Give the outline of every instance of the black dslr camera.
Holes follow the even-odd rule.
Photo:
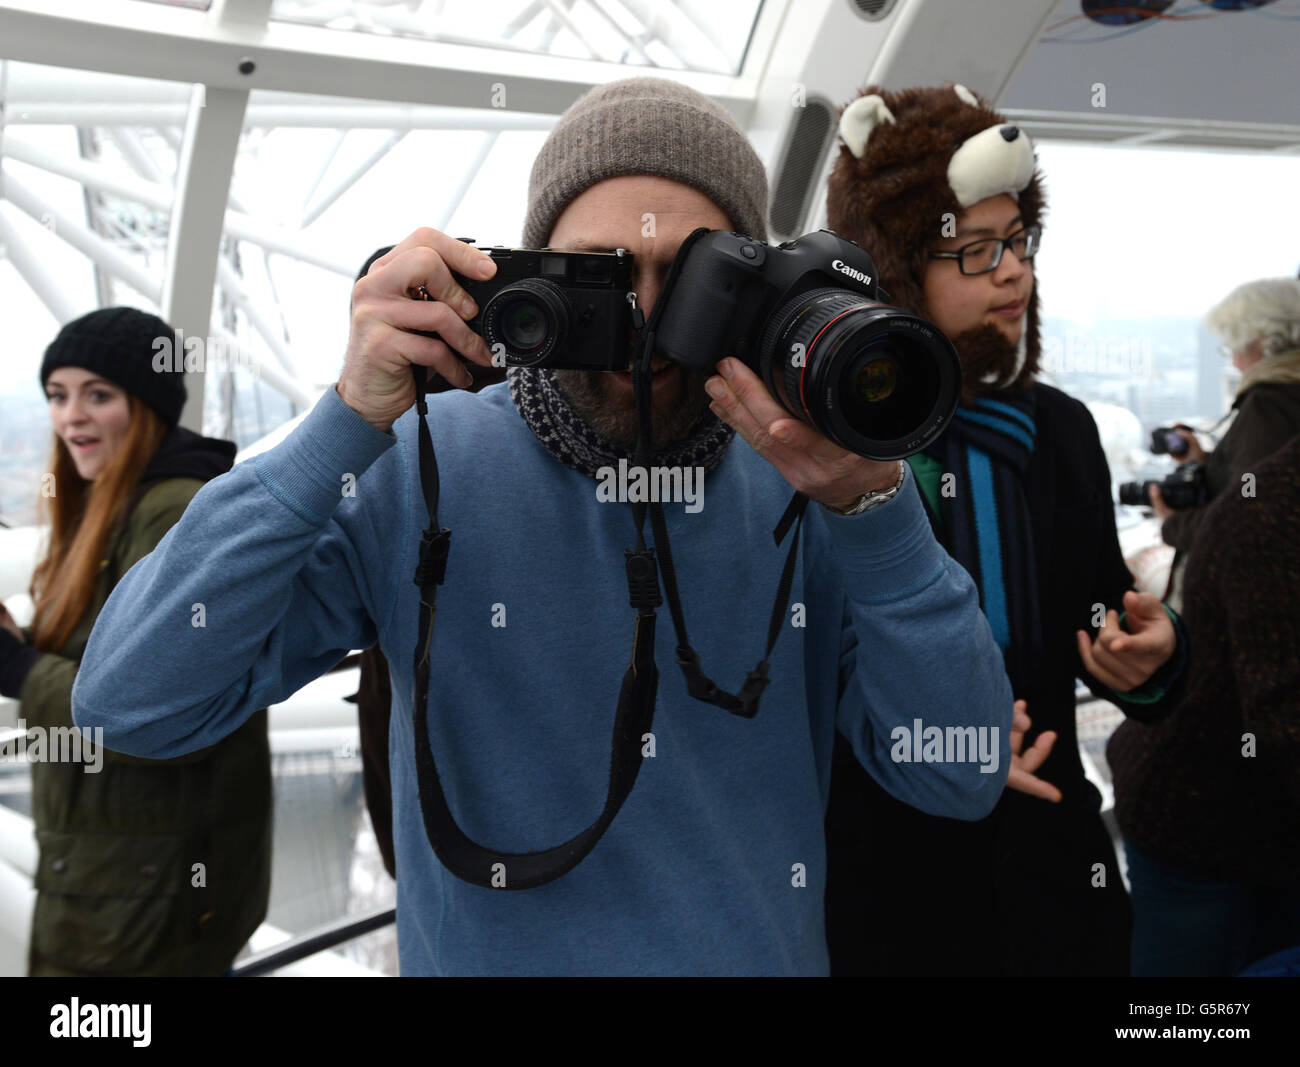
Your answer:
[[[508,366],[621,371],[628,367],[632,310],[627,296],[633,289],[632,256],[623,249],[612,252],[569,252],[492,247],[483,249],[497,264],[497,273],[488,281],[474,281],[456,273],[456,280],[476,302],[480,313],[467,324],[485,340],[497,366]]]
[[[686,258],[658,327],[655,352],[688,368],[707,369],[729,355],[751,367],[785,409],[845,449],[876,460],[893,460],[919,452],[943,432],[957,407],[961,385],[960,363],[951,342],[932,323],[887,304],[888,295],[879,289],[873,259],[855,243],[826,229],[774,247],[731,232],[710,231],[682,245]]]
[[[1163,499],[1168,506],[1176,510],[1194,508],[1204,505],[1207,499],[1204,466],[1196,462],[1189,462],[1179,466],[1162,481],[1152,480],[1122,483],[1119,488],[1119,503],[1123,505],[1151,507],[1147,488],[1153,484],[1159,486]]]
[[[1191,427],[1180,424],[1169,427],[1157,427],[1151,431],[1151,439],[1150,452],[1155,455],[1167,454],[1176,458],[1185,455],[1188,451],[1189,445],[1186,439],[1177,431],[1181,429],[1191,431]]]
[[[934,325],[890,305],[876,283],[874,262],[857,244],[825,229],[775,247],[731,232],[697,230],[682,244],[654,310],[655,353],[688,369],[707,371],[723,358],[732,355],[754,369],[780,404],[841,447],[876,460],[898,459],[920,451],[944,431],[958,403],[962,377],[955,349]],[[483,337],[499,365],[625,371],[631,348],[632,256],[622,249],[606,254],[496,248],[483,249],[498,263],[498,274],[485,283],[455,276],[481,309],[468,326]]]

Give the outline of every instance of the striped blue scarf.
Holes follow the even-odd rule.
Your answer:
[[[1036,444],[1035,398],[1031,389],[979,397],[972,406],[960,406],[947,431],[926,452],[942,464],[941,499],[944,547],[971,575],[979,590],[981,605],[1004,658],[1013,687],[1027,682],[1041,650],[1041,627],[1032,534],[1023,480]]]

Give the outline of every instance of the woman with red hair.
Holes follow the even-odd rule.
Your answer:
[[[40,373],[54,429],[52,467],[42,480],[41,503],[48,522],[48,542],[32,577],[33,622],[25,632],[0,605],[0,694],[19,699],[32,765],[32,809],[39,849],[28,971],[33,975],[221,975],[265,915],[270,881],[271,781],[264,709],[219,744],[176,760],[144,760],[106,751],[73,725],[71,694],[78,666],[96,618],[118,580],[161,541],[205,482],[231,469],[235,448],[231,442],[205,438],[177,425],[186,397],[183,375],[165,356],[176,335],[161,318],[121,306],[95,311],[64,326],[45,354]]]

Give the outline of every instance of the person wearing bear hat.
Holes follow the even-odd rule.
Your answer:
[[[122,577],[162,542],[203,484],[230,469],[236,446],[228,441],[204,437],[178,425],[187,394],[182,371],[157,356],[175,351],[176,333],[158,316],[128,306],[96,310],[66,324],[46,350],[39,373],[54,432],[53,456],[39,502],[48,513],[48,544],[32,575],[31,592],[35,607],[31,628],[23,631],[0,605],[0,694],[18,699],[32,781],[32,813],[39,853],[27,966],[32,976],[217,976],[223,974],[266,915],[271,873],[271,775],[265,708],[216,745],[170,761],[142,761],[106,749],[98,732],[76,735],[71,696],[80,664],[103,605]],[[115,688],[131,679],[109,666]]]
[[[837,742],[828,823],[828,925],[833,973],[948,975],[1127,974],[1131,912],[1109,836],[1099,814],[1100,796],[1082,772],[1075,732],[1075,677],[1137,719],[1154,720],[1173,707],[1186,656],[1181,624],[1153,596],[1135,593],[1117,541],[1107,465],[1094,422],[1083,404],[1036,380],[1040,350],[1039,306],[1032,261],[1041,240],[1044,194],[1030,138],[961,85],[896,92],[870,88],[843,110],[839,129],[843,143],[828,184],[828,226],[867,249],[892,303],[934,321],[953,341],[963,368],[962,402],[948,430],[910,463],[938,538],[975,580],[1017,700],[1013,752],[1029,744],[993,814],[971,824],[929,815],[898,801],[855,767],[843,742]]]
[[[706,492],[697,515],[680,498],[662,504],[683,606],[706,673],[734,690],[760,654],[786,552],[772,537],[796,485],[809,491],[790,596],[807,611],[799,625],[779,625],[756,714],[697,697],[673,659],[673,633],[658,632],[655,660],[628,653],[634,631],[654,637],[653,618],[630,610],[627,549],[636,537],[632,508],[600,498],[598,475],[627,458],[636,418],[626,372],[509,367],[506,384],[430,395],[427,416],[414,409],[413,361],[469,385],[455,351],[486,368],[492,355],[468,326],[476,305],[454,277],[488,279],[497,269],[487,254],[435,230],[420,229],[376,261],[355,288],[352,332],[339,381],[285,440],[202,491],[172,538],[122,582],[99,621],[74,697],[79,723],[104,726],[106,742],[143,756],[167,756],[210,743],[238,726],[258,702],[280,700],[353,650],[378,643],[389,660],[393,698],[389,737],[400,966],[403,974],[826,974],[824,813],[835,727],[854,737],[862,760],[906,801],[954,818],[980,818],[994,807],[1009,765],[1012,695],[970,577],[939,548],[907,470],[842,451],[775,404],[753,372],[726,359],[715,376],[653,360],[650,403],[656,466],[694,468]],[[524,244],[631,252],[639,307],[651,314],[683,240],[698,227],[763,234],[768,191],[762,163],[735,121],[717,101],[663,78],[634,78],[592,88],[558,120],[532,167]],[[995,774],[977,765],[901,769],[888,758],[890,732],[911,720],[918,700],[936,723],[994,738]],[[418,548],[430,516],[419,472],[423,431],[437,452],[440,487],[435,519],[452,531],[435,627],[418,640],[432,612]],[[641,693],[658,672],[650,729],[610,728],[621,692]],[[441,786],[459,833],[499,860],[466,862],[432,792]],[[208,602],[208,630],[192,630],[180,606]],[[610,784],[626,782],[631,753],[635,786],[609,815]],[[429,697],[417,704],[416,646]],[[124,692],[108,661],[137,678]],[[538,855],[564,858],[557,864],[535,876]],[[420,285],[434,301],[410,299]]]

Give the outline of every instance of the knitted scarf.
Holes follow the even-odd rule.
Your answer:
[[[979,590],[981,606],[1003,655],[1013,687],[1029,677],[1042,646],[1032,536],[1023,479],[1036,443],[1035,394],[1025,389],[976,398],[971,406],[960,406],[947,431],[925,452],[941,462],[945,474],[940,496],[946,549],[970,573]]]
[[[573,408],[549,369],[508,368],[507,383],[515,407],[546,450],[563,464],[595,479],[601,467],[617,467],[621,458],[633,462],[632,450],[624,450],[598,435]],[[736,431],[706,410],[696,424],[690,436],[667,447],[656,445],[655,461],[666,467],[702,467],[708,474],[721,460]]]

